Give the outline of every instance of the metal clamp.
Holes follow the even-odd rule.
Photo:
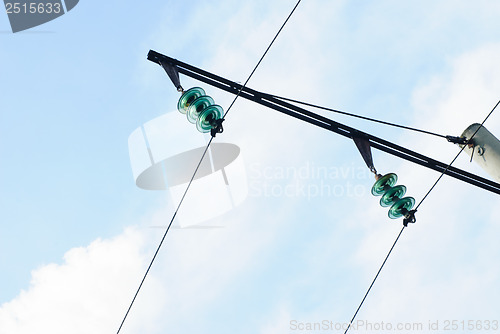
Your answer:
[[[211,135],[213,137],[215,137],[217,133],[221,133],[223,132],[223,128],[222,123],[224,120],[224,118],[220,118],[222,119],[215,120],[212,124]]]
[[[406,228],[408,225],[408,223],[415,223],[416,221],[415,215],[416,211],[417,210],[410,210],[404,217],[403,222],[403,224]]]
[[[450,135],[446,136],[446,140],[447,138],[448,142],[450,142],[455,144],[464,145],[468,142],[467,138],[463,137],[449,136]]]

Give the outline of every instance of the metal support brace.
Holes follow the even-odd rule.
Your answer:
[[[377,172],[374,165],[371,150],[370,141],[364,136],[356,133],[352,135],[352,138],[358,149],[362,157],[370,171],[376,175],[377,175]]]
[[[177,68],[178,67],[166,61],[160,59],[159,63],[168,75],[175,87],[176,87],[177,91],[182,92],[184,91],[180,83],[179,73]]]

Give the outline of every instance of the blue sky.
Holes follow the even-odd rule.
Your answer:
[[[166,192],[145,191],[134,186],[127,143],[129,135],[144,123],[174,110],[179,96],[161,68],[145,59],[149,48],[243,83],[293,6],[295,1],[238,1],[184,2],[150,1],[146,5],[129,2],[80,2],[71,12],[47,24],[12,35],[6,14],[0,14],[0,157],[0,201],[2,216],[0,223],[0,333],[115,332],[163,232],[154,227],[170,221],[172,204]],[[124,327],[122,333],[294,333],[289,321],[316,322],[326,319],[341,323],[348,322],[400,229],[401,221],[392,221],[369,193],[373,180],[351,141],[239,99],[225,121],[225,132],[215,140],[240,146],[250,191],[244,203],[228,213],[205,223],[225,227],[212,230],[172,230]],[[248,85],[252,88],[444,134],[459,135],[472,122],[481,122],[500,97],[499,4],[493,1],[427,1],[411,3],[396,1],[303,1]],[[357,318],[374,322],[414,322],[498,319],[499,248],[496,237],[500,231],[495,209],[500,203],[497,196],[445,177],[420,208],[417,223],[406,230]],[[459,149],[443,140],[329,114],[328,116],[448,163]],[[396,172],[408,191],[418,202],[439,175],[374,150],[375,165],[381,173]],[[324,192],[309,197],[280,195],[279,190],[301,187],[314,190],[323,185],[336,186],[341,196]],[[201,84],[226,109],[233,96]],[[485,126],[494,134],[500,135],[500,116],[494,113]],[[463,155],[456,166],[486,175]],[[192,79],[181,77],[184,88],[200,84]],[[330,173],[319,178],[311,175],[326,168]],[[346,195],[349,187],[358,187],[354,196]],[[266,197],[264,187],[276,190]]]

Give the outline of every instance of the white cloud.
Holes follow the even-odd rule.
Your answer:
[[[86,247],[73,248],[65,254],[63,264],[47,264],[33,271],[30,288],[11,301],[2,305],[0,309],[0,333],[84,333],[93,332],[98,333],[113,332],[124,307],[129,299],[130,293],[137,283],[138,273],[144,266],[144,258],[141,250],[144,240],[143,236],[134,229],[127,229],[123,234],[109,240],[97,240]]]
[[[108,333],[116,331],[164,230],[131,227],[113,239],[97,240],[85,247],[73,248],[64,255],[64,263],[45,265],[33,271],[30,287],[10,302],[3,304],[0,310],[0,333]],[[231,219],[224,229],[206,230],[171,230],[150,272],[123,328],[123,333],[164,332],[165,328],[183,328],[200,325],[191,322],[192,317],[202,317],[216,300],[224,296],[224,289],[240,289],[238,281],[244,279],[244,275],[259,267],[264,252],[273,246],[272,242],[278,234],[291,210],[267,215],[269,221],[251,222],[247,220],[255,210],[248,204],[246,215],[240,219]],[[160,209],[143,222],[150,227],[164,225],[171,217],[167,209]]]

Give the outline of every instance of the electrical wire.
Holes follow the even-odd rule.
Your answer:
[[[288,98],[278,96],[274,95],[269,95],[269,96],[286,101],[295,103],[315,108],[332,112],[344,115],[361,119],[373,122],[395,127],[413,131],[435,136],[447,139],[450,136],[447,136],[440,134],[420,129],[407,126],[401,125],[380,120],[359,115],[350,113],[343,111],[334,109],[305,102]]]
[[[462,147],[460,151],[458,153],[446,168],[447,169],[443,170],[441,174],[426,194],[421,200],[415,208],[415,212],[416,211],[432,191],[448,170],[467,146],[468,145],[472,142],[472,140],[477,133],[483,126],[486,121],[491,115],[493,113],[500,103],[500,99],[493,108],[488,114],[480,125],[473,134]]]
[[[363,304],[380,273],[385,264],[393,250],[401,235],[406,226],[403,226],[387,255],[377,273],[368,289],[365,294],[355,313],[352,318],[347,327],[344,333],[345,334],[348,332],[357,315]]]
[[[223,119],[227,115],[229,111],[234,104],[236,100],[240,95],[242,91],[246,86],[253,75],[259,66],[273,44],[282,30],[285,26],[290,18],[293,14],[298,6],[302,0],[298,0],[298,1],[284,22],[272,40],[260,59],[243,85],[240,89],[230,105],[225,113]]]
[[[139,293],[152,266],[167,235],[188,191],[209,148],[212,142],[215,137],[213,135],[209,141],[193,174],[176,209],[158,246],[134,296],[118,329],[117,334],[119,334],[128,315]],[[236,100],[241,93],[241,91],[246,85],[249,81],[257,69],[275,41],[298,6],[302,0],[298,0],[298,1],[278,31],[247,79],[245,83],[236,96],[228,108],[223,117],[225,117],[234,104]]]
[[[204,158],[214,137],[211,137],[193,174],[175,211],[170,221],[158,246],[146,271],[136,292],[134,296],[118,329],[117,334],[119,333],[135,301],[138,294],[141,289],[144,282],[154,262],[165,239],[178,212],[191,185]]]
[[[467,145],[471,142],[474,137],[498,106],[500,103],[500,99],[493,108],[488,114],[480,125],[473,134],[462,147],[460,151],[441,174],[430,189],[415,208],[415,212],[423,202],[425,200],[441,179],[463,151]],[[363,298],[350,322],[347,328],[344,333],[345,334],[348,332],[357,315],[369,293],[380,273],[395,246],[399,239],[406,226],[403,226],[385,259],[368,289]]]

